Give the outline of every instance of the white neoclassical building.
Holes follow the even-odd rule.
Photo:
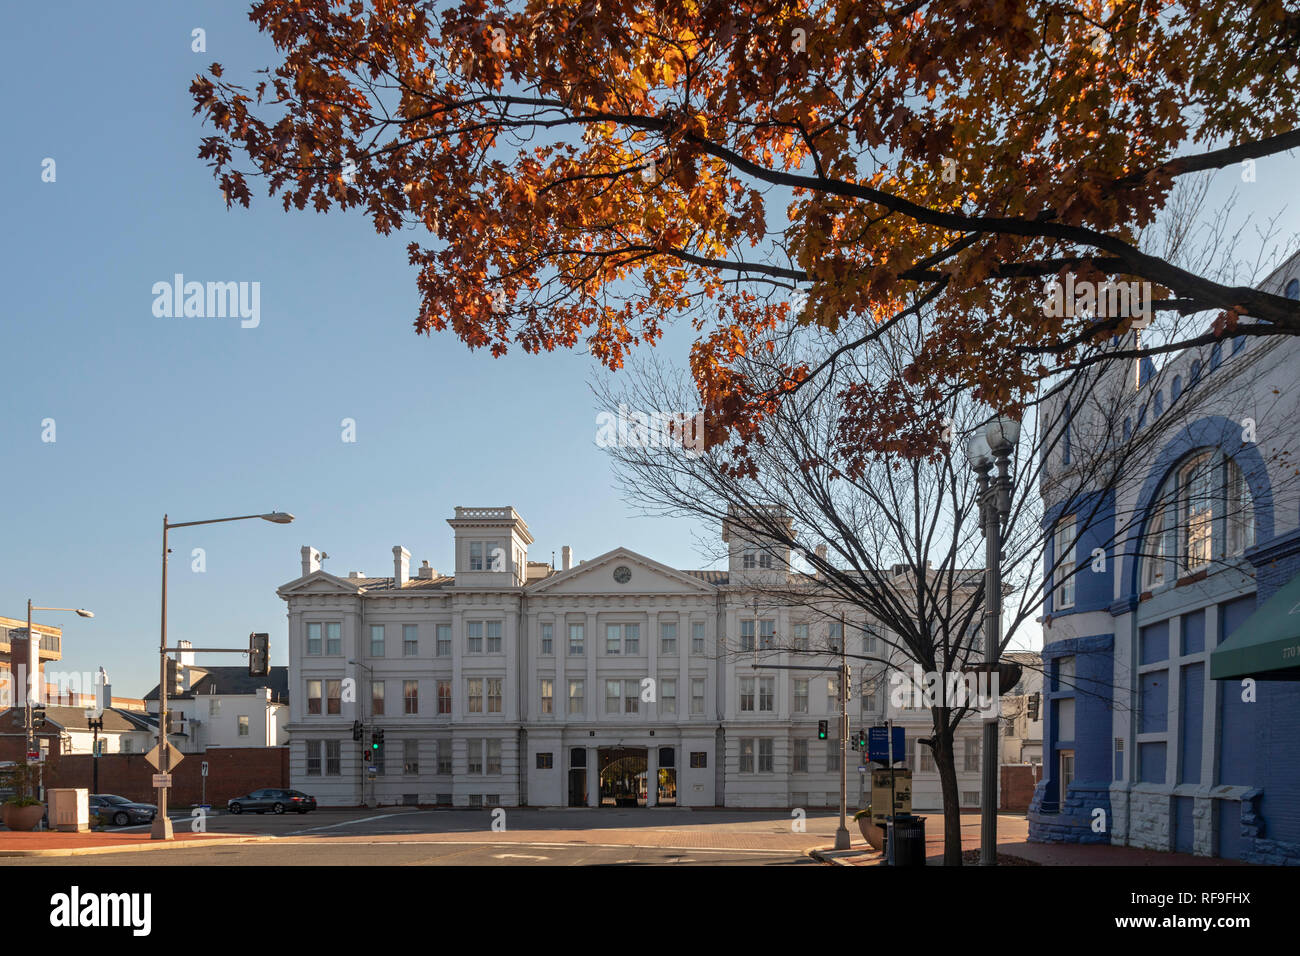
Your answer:
[[[291,785],[314,794],[322,805],[584,806],[819,807],[839,804],[836,672],[777,670],[765,665],[836,663],[841,627],[848,632],[848,653],[877,652],[879,630],[850,613],[842,626],[838,607],[817,608],[756,597],[765,578],[786,578],[789,555],[768,555],[723,530],[730,554],[727,570],[679,571],[622,547],[575,565],[566,546],[560,568],[529,560],[530,530],[513,507],[457,508],[449,522],[456,542],[453,574],[440,574],[425,565],[411,574],[409,551],[394,547],[392,576],[336,575],[321,569],[321,551],[302,548],[302,575],[276,592],[288,603]],[[939,807],[938,777],[916,738],[926,735],[928,712],[895,715],[908,730],[916,807]],[[979,726],[961,728],[958,768],[963,805],[979,804]],[[883,681],[865,695],[857,667],[848,714],[852,730],[884,721],[889,695]],[[860,754],[849,751],[850,806],[860,804]],[[830,725],[827,740],[817,735],[823,719]]]

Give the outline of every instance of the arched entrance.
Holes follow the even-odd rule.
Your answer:
[[[647,772],[648,766],[647,747],[605,747],[598,749],[600,806],[627,807],[643,807],[647,805]]]

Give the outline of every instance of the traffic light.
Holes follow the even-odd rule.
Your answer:
[[[379,728],[372,730],[371,741],[371,748],[372,752],[377,752],[382,749],[384,738],[384,730]]]
[[[857,751],[860,749],[859,745],[859,741],[857,737],[852,737],[850,740],[850,746],[853,751]]]
[[[250,633],[249,642],[249,668],[248,672],[250,677],[258,677],[269,676],[269,633]]]
[[[352,727],[352,740],[359,742],[363,740],[364,732],[363,723],[359,720],[355,720]]]
[[[828,738],[828,721],[824,720],[820,720],[818,723],[818,740],[824,740]]]
[[[1037,721],[1038,719],[1041,695],[1037,692],[1028,696],[1028,716],[1031,721]]]
[[[45,727],[46,721],[46,710],[42,707],[38,707],[32,709],[32,725],[34,729],[41,729]]]
[[[867,731],[865,727],[859,730],[857,738],[857,747],[854,749],[867,750]]]

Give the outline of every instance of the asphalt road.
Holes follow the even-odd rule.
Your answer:
[[[797,821],[786,811],[689,810],[670,808],[627,810],[604,809],[546,810],[423,810],[394,807],[363,810],[322,810],[306,815],[213,814],[205,820],[208,834],[270,838],[267,842],[52,858],[0,860],[0,864],[71,866],[284,865],[479,865],[484,866],[593,865],[816,865],[806,851],[832,843],[839,816],[819,813]],[[190,818],[179,814],[172,815],[178,832],[191,826]]]

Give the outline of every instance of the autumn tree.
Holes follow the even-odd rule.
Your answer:
[[[920,302],[936,317],[914,359],[882,381],[843,381],[837,424],[862,449],[932,455],[941,444],[943,423],[917,414],[899,398],[920,382],[934,398],[963,388],[1001,412],[1021,413],[1045,375],[1099,358],[1096,345],[1134,326],[1134,315],[1044,307],[1043,286],[1054,277],[1148,283],[1161,317],[1205,316],[1169,338],[1168,347],[1208,341],[1226,333],[1262,336],[1300,333],[1300,305],[1145,245],[1142,239],[1185,177],[1274,157],[1300,144],[1297,96],[1300,14],[1283,0],[1047,0],[835,0],[823,2],[704,0],[466,0],[441,4],[396,0],[261,0],[249,17],[276,45],[280,58],[254,86],[231,82],[217,63],[191,84],[196,111],[215,129],[200,145],[229,203],[249,204],[256,179],[288,209],[363,210],[380,234],[415,231],[408,248],[422,300],[415,326],[421,332],[450,329],[471,348],[545,350],[583,346],[611,369],[674,322],[692,324],[691,375],[717,436],[732,435],[743,463],[749,438],[788,396],[830,376],[841,357],[865,350]],[[809,351],[760,387],[737,364],[773,331],[796,337],[845,331],[830,354]]]

